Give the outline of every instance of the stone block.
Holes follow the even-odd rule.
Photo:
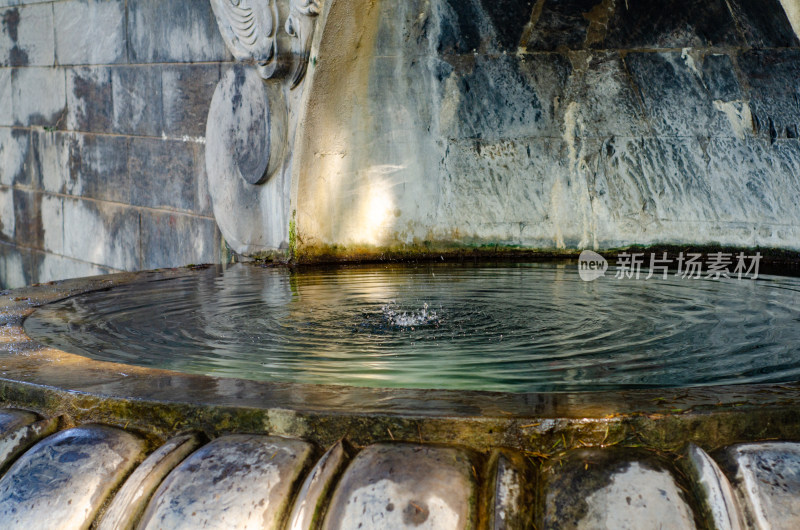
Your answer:
[[[219,31],[209,3],[192,0],[133,0],[128,3],[128,19],[129,59],[131,63],[184,62],[205,62],[230,60],[231,56],[228,52]]]
[[[87,135],[74,134],[65,139],[68,159],[66,186],[66,192],[71,195],[128,204],[131,200],[132,187],[128,167],[130,138],[124,137],[87,134]]]
[[[788,49],[752,50],[741,53],[738,59],[738,64],[749,85],[750,106],[756,130],[761,137],[773,140],[784,138],[795,139],[800,137],[800,85],[797,81],[800,77],[800,48]]]
[[[30,136],[28,131],[23,129],[16,129],[0,127],[0,183],[7,186],[18,185],[30,185],[30,174],[27,167],[30,145],[29,140]]]
[[[125,6],[124,0],[70,0],[65,2],[58,2],[53,4],[55,31],[56,58],[59,65],[102,64],[112,64],[126,61]]]
[[[195,213],[207,217],[213,217],[213,206],[209,190],[209,186],[205,155],[206,144],[196,144],[194,148],[194,159],[196,175],[196,184],[197,188],[195,206]]]
[[[330,503],[323,527],[327,530],[357,528],[415,528],[419,527],[456,529],[475,528],[477,524],[477,487],[473,473],[473,464],[468,453],[457,448],[404,444],[380,444],[367,447],[359,453],[344,473]]]
[[[139,266],[139,213],[133,208],[104,202],[75,199],[65,199],[63,208],[64,224],[64,256],[120,270],[137,270]]]
[[[13,199],[15,223],[15,233],[14,240],[16,244],[31,249],[43,249],[44,239],[44,228],[42,224],[42,211],[41,211],[43,195],[38,192],[14,188],[13,191]]]
[[[797,528],[800,523],[800,444],[787,442],[764,442],[762,443],[742,444],[729,447],[720,456],[723,467],[728,473],[754,527],[761,529],[774,528]]]
[[[48,127],[63,126],[63,114],[66,110],[66,81],[65,70],[61,68],[37,68],[32,67],[12,70],[11,78],[12,84],[12,103],[14,111],[14,123],[23,126],[38,125]]]
[[[88,528],[106,498],[141,457],[144,444],[134,436],[122,430],[101,426],[83,426],[58,433],[40,442],[20,458],[0,480],[0,517],[7,529],[54,528]]]
[[[735,134],[724,114],[716,109],[694,58],[686,53],[676,52],[652,53],[627,53],[625,60],[634,82],[642,96],[649,122],[657,136],[731,136]]]
[[[595,41],[593,46],[608,49],[655,48],[679,48],[713,46],[739,46],[744,44],[738,32],[732,15],[725,0],[711,0],[700,2],[693,0],[663,0],[656,2],[642,1],[616,2],[610,16],[598,13],[602,18],[596,22],[601,26],[607,26],[604,37]]]
[[[4,186],[0,188],[0,240],[6,242],[13,243],[15,231],[15,215],[13,189]]]
[[[708,223],[719,219],[720,211],[730,200],[724,186],[709,180],[702,145],[695,138],[657,139],[614,138],[604,143],[602,166],[593,184],[591,192],[594,197],[603,197],[602,206],[605,218],[598,221],[599,226],[611,228],[608,235],[617,230],[633,235],[662,221],[686,221],[684,212],[692,212],[692,220]],[[664,229],[662,235],[665,239],[673,236]],[[730,216],[737,218],[738,210]]]
[[[728,0],[735,19],[743,31],[748,45],[755,48],[778,47],[799,47],[800,43],[782,6],[780,0]]]
[[[101,132],[112,132],[113,112],[113,97],[111,72],[108,68],[100,67],[84,67],[80,68],[71,68],[66,71],[66,86],[67,108],[66,129],[74,131]]]
[[[69,158],[69,147],[73,134],[53,131],[37,130],[32,130],[30,146],[31,180],[45,191],[55,193],[65,193],[67,180],[70,171]]]
[[[31,260],[30,251],[11,245],[0,242],[0,288],[5,289],[11,289],[32,284],[31,277]]]
[[[219,261],[219,252],[220,238],[214,219],[164,212],[144,211],[141,215],[142,256],[144,269],[185,266],[191,264],[214,263]]]
[[[768,140],[751,138],[745,141],[734,139],[712,139],[707,148],[707,180],[712,188],[718,218],[725,221],[746,220],[754,225],[768,225],[799,224],[797,205],[800,195],[800,184],[796,177],[800,172],[800,143],[796,140],[784,140],[770,144]]]
[[[494,530],[509,529],[520,529],[533,527],[536,520],[536,493],[535,470],[525,456],[517,452],[501,449],[492,451],[489,464],[489,476],[487,497],[489,513],[489,527]]]
[[[40,214],[42,229],[42,250],[59,254],[63,253],[63,198],[60,196],[56,196],[48,194],[41,194],[41,199]]]
[[[695,529],[694,517],[685,496],[673,475],[663,463],[643,455],[634,456],[631,451],[619,452],[595,450],[574,451],[560,464],[553,466],[548,474],[548,484],[546,490],[544,527],[554,529],[603,528],[628,528]]]
[[[741,511],[732,486],[715,461],[704,451],[691,443],[687,450],[687,458],[686,465],[697,487],[701,493],[704,512],[711,527],[721,530],[740,530],[746,528]]]
[[[50,4],[14,7],[0,11],[0,66],[49,66],[54,64],[53,10]]]
[[[107,267],[103,267],[90,263],[65,257],[60,255],[40,252],[34,252],[32,258],[32,281],[40,283],[71,278],[79,278],[114,273],[118,270]]]
[[[97,525],[98,530],[113,530],[125,528],[133,528],[134,524],[140,517],[152,495],[167,474],[200,445],[200,438],[195,435],[185,435],[170,439],[149,456],[131,475],[117,493],[109,506],[100,519]]]
[[[26,411],[11,409],[0,409],[0,437],[4,438],[10,435],[19,428],[27,426],[37,421],[38,417],[36,414]]]
[[[527,31],[523,35],[520,45],[530,52],[542,50],[552,51],[560,47],[566,47],[572,49],[582,49],[592,42],[587,43],[591,21],[601,15],[603,6],[595,0],[543,0],[539,14],[533,11]],[[592,37],[597,34],[596,28],[593,27]],[[597,11],[596,15],[591,14],[593,10]]]
[[[59,423],[58,418],[39,420],[35,415],[32,420],[24,415],[30,415],[30,413],[5,409],[0,415],[5,416],[0,420],[3,424],[0,428],[0,470],[4,471],[18,456],[39,440],[56,432]],[[14,415],[20,415],[16,418],[8,418]]]
[[[207,527],[279,529],[288,509],[294,483],[300,478],[310,461],[312,447],[304,441],[257,435],[229,435],[217,439],[193,453],[169,474],[154,495],[143,516],[139,527],[143,530],[158,528],[182,529]]]
[[[744,99],[743,93],[730,57],[728,54],[720,54],[712,53],[707,55],[703,58],[702,69],[702,78],[712,100],[719,101],[731,101]]]
[[[580,137],[604,138],[611,136],[649,136],[650,129],[640,104],[631,88],[631,83],[620,56],[614,52],[603,53],[573,54],[573,71],[562,99],[564,130],[562,134],[565,139]]]
[[[342,440],[328,450],[313,468],[302,485],[294,502],[294,506],[288,520],[287,528],[300,529],[318,528],[322,521],[322,516],[326,507],[326,502],[349,459],[349,450]]]
[[[163,208],[188,211],[193,211],[195,204],[197,170],[195,164],[194,144],[190,142],[139,138],[132,138],[130,145],[128,166],[131,178],[132,190],[131,204],[156,208]]]
[[[441,134],[449,138],[468,138],[488,140],[550,136],[561,137],[561,132],[556,113],[555,100],[563,93],[571,68],[566,58],[558,54],[543,54],[531,56],[508,55],[497,58],[480,57],[460,59],[443,83],[442,98],[440,104]]]
[[[113,97],[113,132],[124,134],[161,137],[163,128],[162,95],[162,83],[161,66],[143,66],[141,67],[117,67],[113,69],[112,77]]]
[[[13,117],[12,94],[11,74],[12,70],[8,68],[4,68],[0,67],[0,126],[8,126],[13,125],[14,121]]]
[[[204,138],[206,127],[206,119],[213,94],[220,77],[220,69],[218,65],[183,65],[177,66],[164,67],[162,75],[163,99],[163,129],[166,135],[170,137],[182,138],[188,136],[194,138]]]

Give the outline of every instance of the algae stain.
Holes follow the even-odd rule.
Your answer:
[[[289,258],[294,259],[297,253],[297,239],[296,216],[296,210],[293,210],[292,217],[289,222]]]

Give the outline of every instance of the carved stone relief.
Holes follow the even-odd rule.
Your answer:
[[[278,247],[283,240],[260,236],[258,232],[275,233],[274,227],[266,227],[262,225],[277,217],[264,210],[277,206],[269,203],[284,200],[280,191],[266,191],[261,188],[283,170],[291,153],[290,134],[291,101],[298,101],[290,93],[299,90],[308,69],[311,45],[321,8],[320,0],[210,0],[222,36],[228,48],[239,63],[224,74],[215,91],[209,111],[206,132],[206,165],[215,217],[225,238],[236,252],[255,252]],[[281,186],[273,183],[274,190],[280,190]]]

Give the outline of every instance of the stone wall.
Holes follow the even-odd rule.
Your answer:
[[[268,99],[272,118],[286,123],[277,139],[286,148],[266,184],[249,184],[227,170],[207,174],[205,120],[217,82],[237,91],[239,74],[230,75],[232,60],[207,0],[0,0],[0,284],[8,286],[97,273],[220,261],[228,243],[242,253],[295,250],[299,257],[369,255],[392,249],[407,253],[483,245],[535,248],[608,248],[628,244],[689,243],[800,249],[800,53],[797,0],[327,0],[305,22],[309,48],[291,49],[280,61],[307,60],[308,71],[300,85],[284,77],[266,78],[261,96]],[[287,52],[286,18],[308,2],[281,0],[275,6],[278,50]],[[242,151],[221,159],[227,164],[260,153],[244,141]],[[238,104],[220,97],[220,109]],[[212,134],[207,149],[223,144]],[[236,72],[255,71],[251,63]]]
[[[501,245],[541,248],[608,248],[630,244],[683,243],[800,248],[800,43],[792,26],[799,3],[795,0],[410,0],[406,2],[329,2],[306,90],[310,95],[302,136],[296,139],[294,173],[298,247],[307,253],[359,254],[387,249],[428,251],[456,246]]]
[[[204,154],[206,115],[215,86],[231,58],[219,34],[209,3],[205,0],[0,0],[0,285],[8,287],[74,276],[220,261],[221,239],[213,217],[206,184]]]

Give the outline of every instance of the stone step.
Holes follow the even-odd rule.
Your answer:
[[[153,496],[141,520],[139,529],[185,529],[204,528],[271,529],[279,527],[289,508],[295,485],[311,464],[313,445],[302,441],[262,435],[248,435],[240,434],[220,437],[194,452],[170,473]]]
[[[0,527],[8,530],[55,529],[81,529],[90,527],[96,514],[110,493],[143,456],[143,442],[135,436],[120,429],[97,425],[89,425],[66,430],[42,440],[18,459],[0,480]]]

